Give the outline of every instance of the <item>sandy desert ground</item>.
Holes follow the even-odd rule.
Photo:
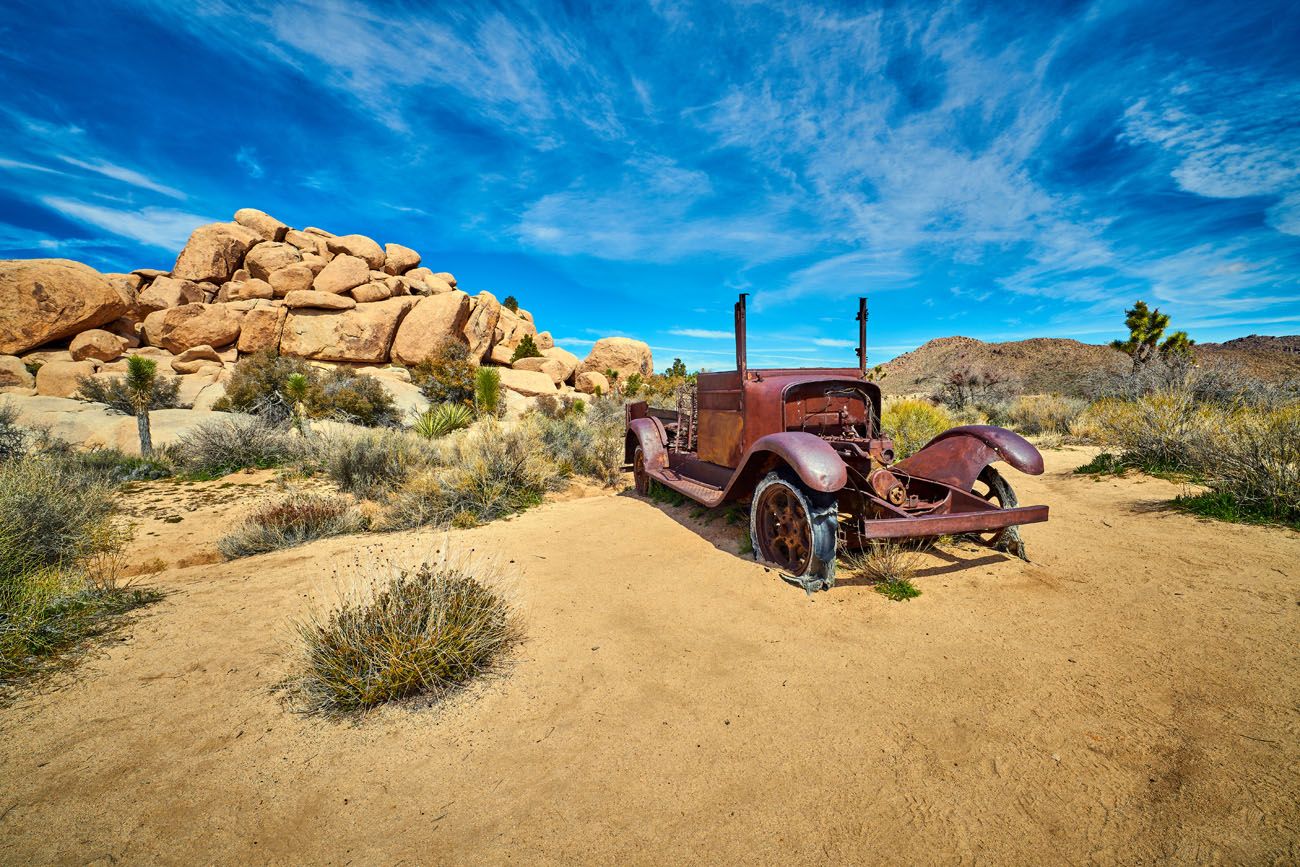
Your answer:
[[[571,498],[450,538],[457,547],[494,551],[514,573],[529,636],[501,673],[434,708],[386,708],[357,725],[296,717],[267,688],[282,675],[286,621],[333,572],[374,550],[402,560],[432,550],[441,540],[436,532],[342,538],[238,562],[219,562],[211,543],[268,485],[259,473],[186,489],[152,484],[131,499],[139,522],[136,561],[159,557],[170,566],[152,580],[173,592],[59,687],[0,712],[0,859],[6,863],[529,863],[1297,863],[1300,849],[1300,533],[1208,523],[1164,508],[1175,486],[1147,478],[1092,480],[1068,474],[1087,455],[1054,450],[1045,477],[1016,479],[1022,502],[1049,502],[1053,521],[1024,529],[1032,565],[966,546],[928,557],[918,600],[892,604],[868,587],[846,584],[810,598],[736,553],[737,528],[618,493]]]

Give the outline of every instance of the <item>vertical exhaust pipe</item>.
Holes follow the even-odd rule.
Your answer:
[[[734,307],[736,347],[736,362],[741,382],[745,381],[747,377],[747,332],[746,303],[747,293],[741,293]]]
[[[859,329],[857,353],[861,375],[865,379],[867,375],[868,366],[867,347],[867,328],[868,310],[866,297],[859,297],[857,318]]]

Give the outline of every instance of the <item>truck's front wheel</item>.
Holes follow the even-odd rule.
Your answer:
[[[838,516],[837,501],[835,495],[811,491],[796,480],[779,471],[773,471],[764,478],[755,490],[751,506],[750,532],[756,559],[793,577],[808,590],[828,589],[834,582]]]

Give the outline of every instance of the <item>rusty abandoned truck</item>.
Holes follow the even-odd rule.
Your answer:
[[[736,371],[698,373],[696,386],[679,397],[676,410],[652,408],[642,400],[626,407],[625,460],[632,466],[637,491],[644,495],[653,481],[710,508],[729,502],[750,502],[750,531],[756,559],[788,575],[808,590],[829,589],[834,583],[837,546],[860,549],[876,540],[916,539],[959,533],[1024,558],[1018,525],[1048,520],[1048,506],[1018,506],[1013,489],[991,464],[1001,460],[1025,474],[1042,474],[1043,459],[1035,447],[1010,430],[988,425],[965,425],[943,432],[911,456],[896,463],[892,441],[881,428],[881,390],[867,375],[867,299],[859,299],[857,368],[749,369],[747,361],[745,294],[735,303]]]

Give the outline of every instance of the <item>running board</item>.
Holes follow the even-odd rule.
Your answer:
[[[713,508],[721,504],[723,496],[723,490],[713,486],[684,477],[670,470],[671,478],[664,471],[647,468],[646,473],[652,480],[693,500],[708,508]]]

